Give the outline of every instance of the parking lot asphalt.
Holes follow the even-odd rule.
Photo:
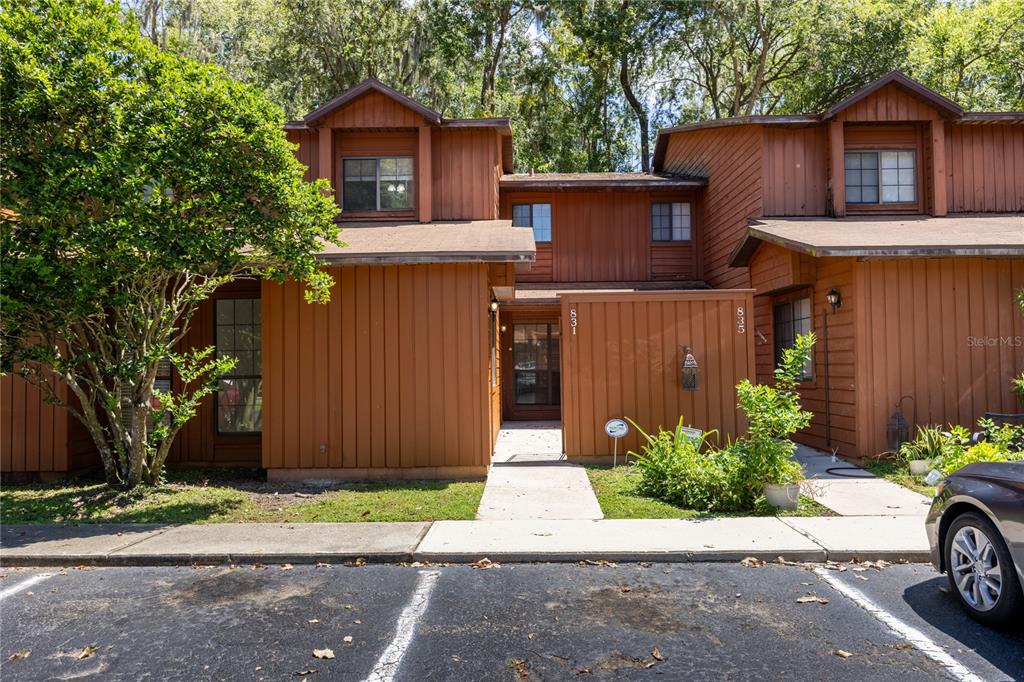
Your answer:
[[[520,564],[478,570],[467,566],[258,566],[5,569],[0,572],[0,676],[5,680],[82,679],[127,680],[253,680],[314,679],[369,680],[705,680],[787,679],[872,680],[1008,680],[1024,678],[1024,632],[996,632],[970,621],[942,588],[946,581],[925,564],[840,570],[809,566],[686,563],[643,565]]]

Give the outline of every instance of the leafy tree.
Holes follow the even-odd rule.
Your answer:
[[[179,350],[198,305],[215,287],[246,275],[305,280],[309,301],[326,301],[332,279],[316,265],[321,240],[336,240],[335,206],[322,185],[303,182],[303,169],[282,133],[283,113],[254,88],[230,80],[222,71],[160,50],[141,36],[138,25],[101,0],[23,0],[0,13],[0,95],[5,135],[0,143],[0,260],[3,270],[0,360],[4,371],[16,370],[84,423],[98,449],[109,484],[126,488],[157,481],[175,435],[235,360],[213,357],[212,348]],[[157,366],[168,358],[178,371],[180,389],[165,392],[154,389]],[[67,385],[68,394],[55,388],[57,379]]]

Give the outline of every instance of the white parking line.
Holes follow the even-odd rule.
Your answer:
[[[51,577],[53,575],[48,573],[42,573],[34,576],[12,586],[4,589],[0,593],[0,600],[7,598]]]
[[[950,675],[961,682],[985,682],[982,678],[972,672],[959,662],[923,633],[878,606],[860,591],[846,584],[827,569],[816,567],[814,572],[832,587],[851,600],[927,656],[944,667]]]
[[[366,678],[366,682],[392,682],[407,649],[412,642],[415,625],[427,608],[430,597],[441,571],[420,571],[415,590],[409,602],[403,610],[398,619],[394,638],[382,654],[371,672]]]

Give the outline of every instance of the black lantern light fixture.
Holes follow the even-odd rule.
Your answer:
[[[489,308],[489,312],[493,314],[497,312],[499,308],[499,301],[495,298],[490,301]]]
[[[683,350],[682,385],[683,390],[694,391],[698,390],[699,382],[699,367],[696,359],[688,346],[684,346]]]
[[[826,297],[827,302],[832,306],[833,314],[842,304],[842,300],[840,292],[837,289],[833,288],[827,292]]]

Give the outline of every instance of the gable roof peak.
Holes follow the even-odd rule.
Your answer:
[[[893,70],[844,99],[821,114],[822,119],[829,119],[859,101],[888,85],[894,85],[914,97],[923,100],[940,112],[952,118],[961,118],[965,112],[958,104],[899,71]]]
[[[306,126],[310,127],[334,111],[371,92],[376,92],[416,112],[432,123],[437,124],[441,122],[441,114],[390,87],[373,77],[369,77],[353,87],[307,114],[303,120]]]

